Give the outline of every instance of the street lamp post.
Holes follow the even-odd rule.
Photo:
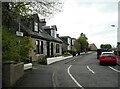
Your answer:
[[[120,51],[119,45],[120,47],[120,37],[119,39],[120,35],[119,28],[115,25],[110,25],[113,27],[117,27],[117,56],[120,56],[119,50]]]

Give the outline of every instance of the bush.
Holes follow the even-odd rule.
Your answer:
[[[63,56],[70,56],[72,54],[68,52],[64,52]]]
[[[75,51],[71,50],[67,50],[62,53],[65,54],[66,54],[66,52],[69,54],[74,56],[76,53]]]
[[[47,56],[43,55],[41,55],[40,57],[39,55],[38,63],[46,65],[47,63]]]
[[[19,56],[18,51],[18,46],[16,42],[18,41],[18,37],[15,35],[11,34],[9,29],[4,27],[3,29],[2,27],[2,57],[3,61],[6,60],[11,60],[18,61]]]
[[[63,55],[57,54],[53,56],[56,57],[62,56]]]
[[[29,37],[25,37],[27,36],[23,37],[21,42],[20,49],[21,61],[25,62],[26,60],[30,60],[30,59],[29,55],[33,48],[32,44],[31,43],[31,38]]]
[[[19,59],[19,54],[20,56],[20,61],[25,62],[27,61],[25,60],[29,60],[29,55],[31,51],[33,48],[32,44],[31,43],[31,38],[29,37],[19,37],[14,34],[11,33],[11,29],[9,29],[5,27],[3,27],[2,30],[2,58],[4,62],[6,60],[17,61],[18,63]],[[20,43],[19,45],[19,41],[20,39]]]

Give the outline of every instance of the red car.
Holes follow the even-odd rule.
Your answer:
[[[102,52],[99,58],[99,60],[100,64],[107,63],[111,63],[115,65],[117,64],[117,59],[116,55],[112,52]]]

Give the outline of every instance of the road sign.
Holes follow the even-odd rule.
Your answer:
[[[18,36],[22,36],[23,38],[23,32],[17,31],[16,32],[17,37]]]

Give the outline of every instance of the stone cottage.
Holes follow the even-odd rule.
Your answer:
[[[36,14],[35,13],[32,17],[32,20],[31,18],[30,23],[28,27],[27,27],[29,30],[30,31],[26,33],[28,34],[23,34],[29,36],[32,38],[32,43],[34,47],[34,51],[33,49],[30,55],[31,56],[33,61],[35,61],[39,60],[40,57],[44,56],[51,57],[55,56],[62,55],[62,40],[61,40],[58,38],[56,32],[57,34],[57,27],[56,25],[52,26],[47,26],[49,27],[53,27],[48,29],[52,32],[51,33],[50,35],[49,32],[43,28],[47,27],[46,24],[46,23],[45,19],[39,19],[39,16]]]
[[[34,14],[26,21],[28,22],[22,21],[21,21],[19,25],[19,22],[12,20],[12,22],[10,26],[11,26],[11,28],[15,29],[13,33],[16,33],[14,32],[18,31],[18,30],[20,26],[20,31],[23,32],[23,36],[27,36],[32,38],[32,44],[34,47],[34,48],[31,52],[30,56],[33,62],[34,61],[38,61],[41,57],[45,56],[43,57],[51,57],[55,56],[62,55],[62,45],[63,41],[58,38],[56,33],[57,33],[57,26],[55,25],[51,27],[53,28],[49,28],[52,32],[52,30],[56,31],[54,34],[54,36],[48,33],[44,28],[46,26],[46,22],[45,19],[39,19],[39,18],[38,14]]]

